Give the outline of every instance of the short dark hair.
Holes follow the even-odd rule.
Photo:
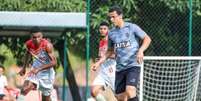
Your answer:
[[[121,9],[122,8],[117,5],[114,6],[110,7],[109,12],[110,13],[116,11],[118,15],[119,15],[123,14],[123,10]]]
[[[3,65],[2,65],[0,65],[0,69],[1,67],[4,71],[5,69]]]
[[[36,26],[34,27],[32,27],[30,31],[31,35],[33,33],[42,32],[40,28]]]
[[[101,26],[105,26],[109,27],[109,24],[106,22],[104,21],[100,23],[99,28]]]

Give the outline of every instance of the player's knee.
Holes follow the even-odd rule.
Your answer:
[[[91,89],[91,94],[94,98],[95,97],[97,96],[97,92],[96,89]]]
[[[131,98],[133,98],[137,96],[136,92],[137,94],[136,87],[132,86],[128,86],[130,87],[126,87],[126,92],[128,99]]]
[[[30,92],[28,91],[31,91],[33,87],[29,86],[25,86],[25,87],[21,89],[21,93],[22,95],[26,95]]]
[[[96,87],[92,87],[91,91],[91,95],[94,97],[96,97],[97,96],[99,91],[97,90],[100,90]]]

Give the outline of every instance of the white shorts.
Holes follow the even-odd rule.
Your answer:
[[[93,85],[101,85],[105,87],[109,86],[112,90],[116,90],[114,89],[115,81],[115,77],[116,65],[116,61],[113,59],[107,59],[102,65],[101,63],[100,70],[101,71],[99,71],[97,76],[93,82]]]
[[[44,96],[50,96],[53,89],[53,85],[54,79],[46,78],[39,78],[38,76],[32,75],[33,76],[29,76],[25,79],[27,80],[31,82],[32,82],[37,85],[37,90],[40,90]]]

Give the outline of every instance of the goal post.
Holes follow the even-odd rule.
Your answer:
[[[200,70],[201,62],[201,57],[189,56],[182,56],[178,57],[174,56],[150,56],[148,57],[144,57],[144,61],[142,64],[141,69],[139,91],[139,97],[140,101],[196,101],[197,97],[199,97],[200,92],[198,87],[199,85]]]

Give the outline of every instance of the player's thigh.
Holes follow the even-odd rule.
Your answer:
[[[140,67],[133,67],[129,69],[128,68],[126,79],[126,91],[129,97],[131,97],[131,98],[136,96],[137,85],[139,80],[140,72]]]
[[[104,90],[104,86],[102,85],[93,85],[91,91],[92,96],[94,96],[94,97],[98,95],[98,94]]]
[[[50,95],[48,96],[42,95],[42,101],[51,101],[51,99]]]
[[[29,90],[35,89],[37,85],[32,82],[28,80],[25,80],[24,84],[23,85],[23,89],[26,89],[24,90],[29,89],[31,89]]]
[[[116,72],[115,79],[115,93],[118,94],[125,92],[126,84],[126,70],[118,72]]]
[[[127,69],[126,78],[126,85],[136,86],[134,87],[136,87],[139,81],[140,73],[140,67],[134,67]]]

